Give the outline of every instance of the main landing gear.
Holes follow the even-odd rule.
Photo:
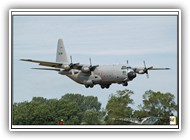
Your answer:
[[[86,88],[90,88],[88,87],[93,88],[94,85],[85,85]]]
[[[101,85],[101,87],[102,89],[107,88],[107,90],[110,86],[110,84],[106,84],[108,85]]]
[[[102,89],[107,88],[108,89],[109,88],[111,84],[107,84],[105,85],[100,85]],[[88,88],[90,87],[91,88],[95,87],[93,86],[95,85],[89,85],[85,84],[85,87]]]

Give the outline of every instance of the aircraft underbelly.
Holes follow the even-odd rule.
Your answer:
[[[122,83],[126,77],[126,76],[123,75],[121,69],[120,71],[120,67],[114,66],[102,66],[98,68],[93,71],[93,73],[85,73],[80,71],[79,73],[75,74],[68,74],[67,76],[76,82],[80,84],[100,84],[100,85],[116,83]]]

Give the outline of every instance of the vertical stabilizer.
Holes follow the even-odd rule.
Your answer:
[[[60,62],[66,64],[68,64],[69,63],[67,54],[64,46],[63,41],[62,39],[58,39],[57,47],[56,62]]]

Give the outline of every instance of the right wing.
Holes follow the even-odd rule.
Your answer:
[[[60,72],[62,70],[60,69],[48,68],[33,68],[31,69],[42,70],[47,70],[56,71]]]
[[[59,62],[51,62],[43,61],[28,59],[20,59],[21,61],[25,61],[30,62],[39,63],[39,65],[51,67],[64,69],[66,70],[75,69],[80,70],[82,69],[84,65],[83,65],[79,63],[74,63],[66,64]],[[91,70],[89,71],[94,71],[95,68],[99,66],[100,65],[90,66],[92,65],[88,66],[87,67]]]
[[[60,62],[51,62],[43,61],[28,59],[21,59],[19,60],[24,61],[38,63],[40,64],[38,65],[52,67],[56,68],[60,68],[68,70],[72,69],[76,69],[81,70],[81,68],[84,66],[79,63],[76,63],[64,64]]]

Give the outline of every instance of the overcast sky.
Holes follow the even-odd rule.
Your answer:
[[[130,98],[134,98],[134,107],[136,107],[142,103],[142,95],[145,91],[150,90],[173,93],[177,99],[177,16],[14,16],[13,19],[13,98],[14,102],[29,101],[35,96],[49,98],[59,98],[67,93],[79,93],[86,96],[90,95],[97,96],[103,107],[105,106],[111,93],[115,93],[118,90],[128,89],[134,91],[135,94]],[[41,71],[30,69],[36,67],[41,67],[34,63],[30,63],[19,61],[19,59],[26,58],[55,62],[57,45],[57,41],[60,37],[63,39],[66,50],[73,58],[73,62],[85,64],[89,64],[89,57],[92,57],[92,65],[115,64],[126,64],[126,59],[132,67],[143,67],[143,60],[145,60],[147,66],[162,67],[168,67],[172,69],[168,71],[149,71],[149,79],[146,78],[146,75],[139,75],[126,87],[116,84],[112,84],[109,89],[102,89],[97,85],[92,88],[86,88],[82,85],[76,83],[67,77],[60,75],[53,71]]]

